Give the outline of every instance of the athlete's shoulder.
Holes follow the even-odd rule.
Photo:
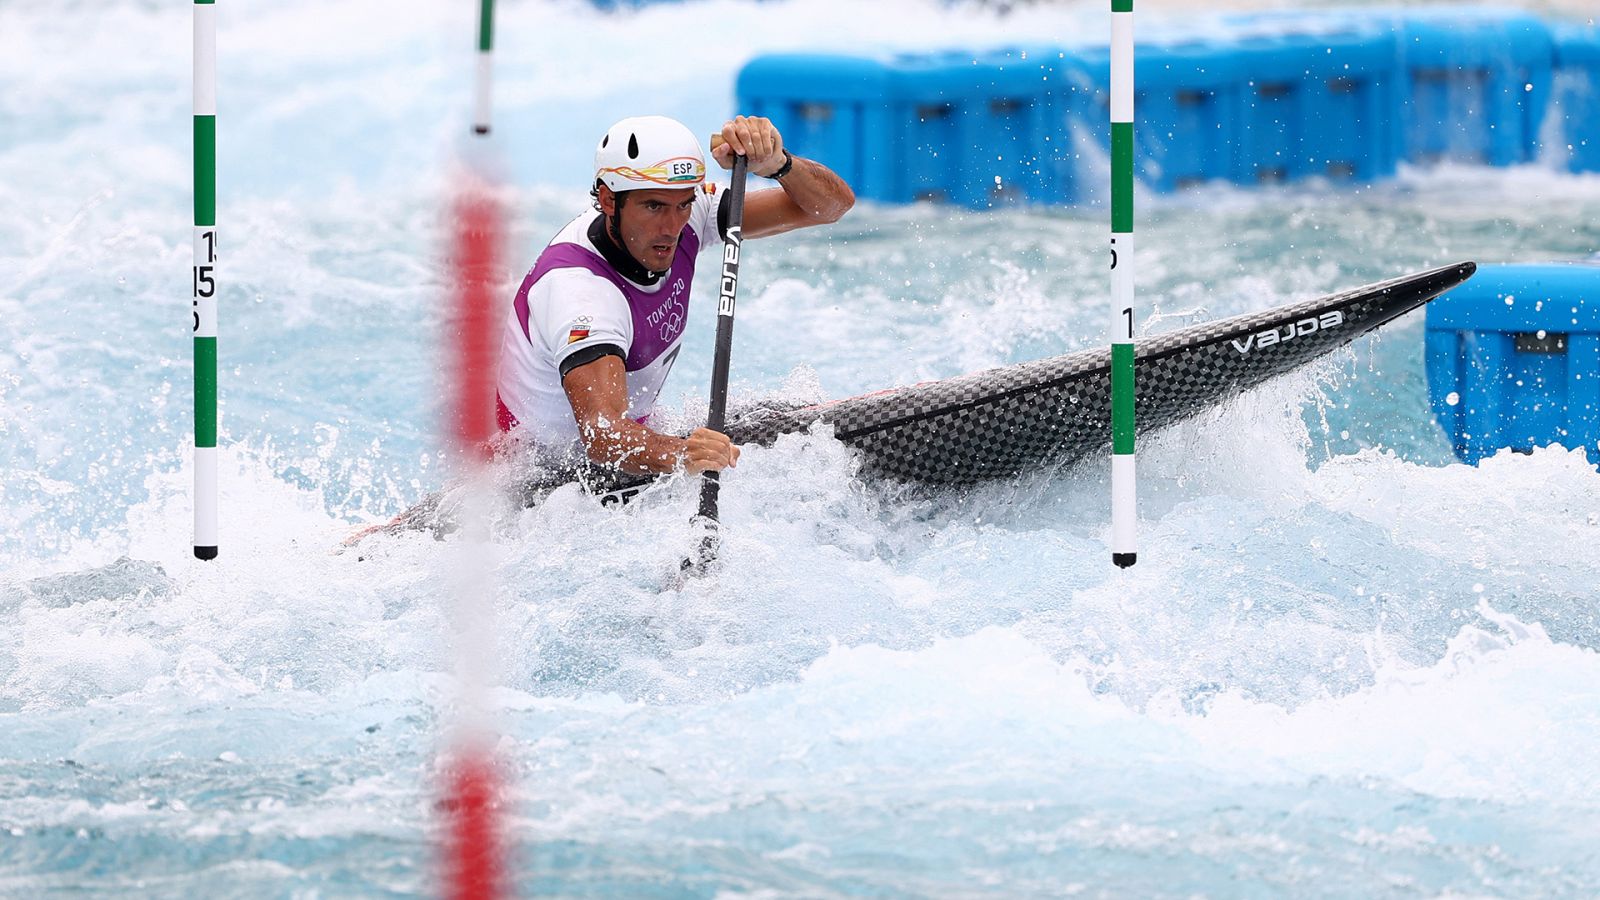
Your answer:
[[[560,229],[550,241],[546,249],[550,249],[563,244],[572,244],[593,251],[594,247],[588,236],[589,229],[596,218],[600,215],[598,211],[590,209],[579,214]]]
[[[544,269],[529,300],[545,308],[553,301],[563,300],[580,304],[617,302],[626,305],[626,299],[619,288],[609,276],[610,265],[589,238],[590,227],[600,213],[591,210],[579,215],[561,229],[541,253],[535,268]]]
[[[541,285],[559,273],[590,272],[604,281],[611,267],[594,244],[589,234],[599,213],[591,212],[579,216],[562,228],[540,252],[531,274],[536,276]]]

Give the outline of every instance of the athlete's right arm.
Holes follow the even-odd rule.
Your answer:
[[[589,458],[595,462],[637,474],[671,472],[681,463],[691,475],[735,466],[740,449],[724,434],[704,428],[697,429],[686,439],[659,433],[625,416],[628,403],[624,361],[616,355],[606,355],[568,371],[562,382],[578,425],[580,437]]]

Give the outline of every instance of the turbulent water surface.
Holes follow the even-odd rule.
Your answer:
[[[500,732],[513,870],[520,892],[633,896],[1593,896],[1600,892],[1600,622],[1600,476],[1581,448],[1457,464],[1427,408],[1418,315],[1330,360],[1141,445],[1140,565],[1119,573],[1107,561],[1107,465],[1021,478],[958,494],[918,494],[858,479],[852,454],[823,432],[748,450],[722,490],[726,538],[718,577],[678,584],[696,485],[670,481],[624,509],[603,508],[573,487],[496,521],[492,548]],[[395,514],[447,477],[439,448],[446,198],[468,98],[473,5],[238,0],[220,5],[222,557],[207,565],[190,559],[190,12],[187,4],[13,2],[0,7],[0,878],[0,895],[412,896],[437,891],[435,761],[455,702],[447,570],[455,545],[423,535],[375,538],[361,556],[330,552],[351,527]],[[735,396],[834,397],[1092,346],[1104,339],[1104,209],[972,211],[861,205],[837,226],[748,245],[734,360]],[[1109,31],[1098,2],[996,12],[917,0],[688,3],[604,16],[579,3],[521,1],[501,9],[496,85],[509,284],[583,203],[593,140],[615,117],[663,111],[707,132],[729,112],[731,75],[750,54],[772,48],[1086,39]],[[1568,260],[1600,251],[1600,180],[1537,167],[1420,169],[1358,192],[1313,185],[1265,194],[1215,188],[1140,203],[1138,281],[1149,334],[1448,262]],[[687,419],[703,411],[714,317],[703,285],[665,405]],[[1146,13],[1153,27],[1178,27],[1171,5]]]

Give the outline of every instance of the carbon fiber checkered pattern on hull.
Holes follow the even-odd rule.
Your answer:
[[[861,451],[868,469],[881,476],[931,485],[963,485],[1075,460],[1110,446],[1110,351],[1108,347],[798,409],[756,411],[733,421],[728,432],[736,443],[770,443],[780,434],[804,430],[819,422],[833,424],[838,439]],[[1136,425],[1142,435],[1197,414],[1330,351],[1419,306],[1470,277],[1476,265],[1466,262],[1269,310],[1193,326],[1138,342],[1136,353]]]

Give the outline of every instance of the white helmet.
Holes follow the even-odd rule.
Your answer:
[[[706,170],[700,142],[687,127],[673,119],[661,116],[644,116],[624,119],[610,128],[597,148],[595,156],[596,179],[615,192],[645,189],[694,188],[704,183]]]

